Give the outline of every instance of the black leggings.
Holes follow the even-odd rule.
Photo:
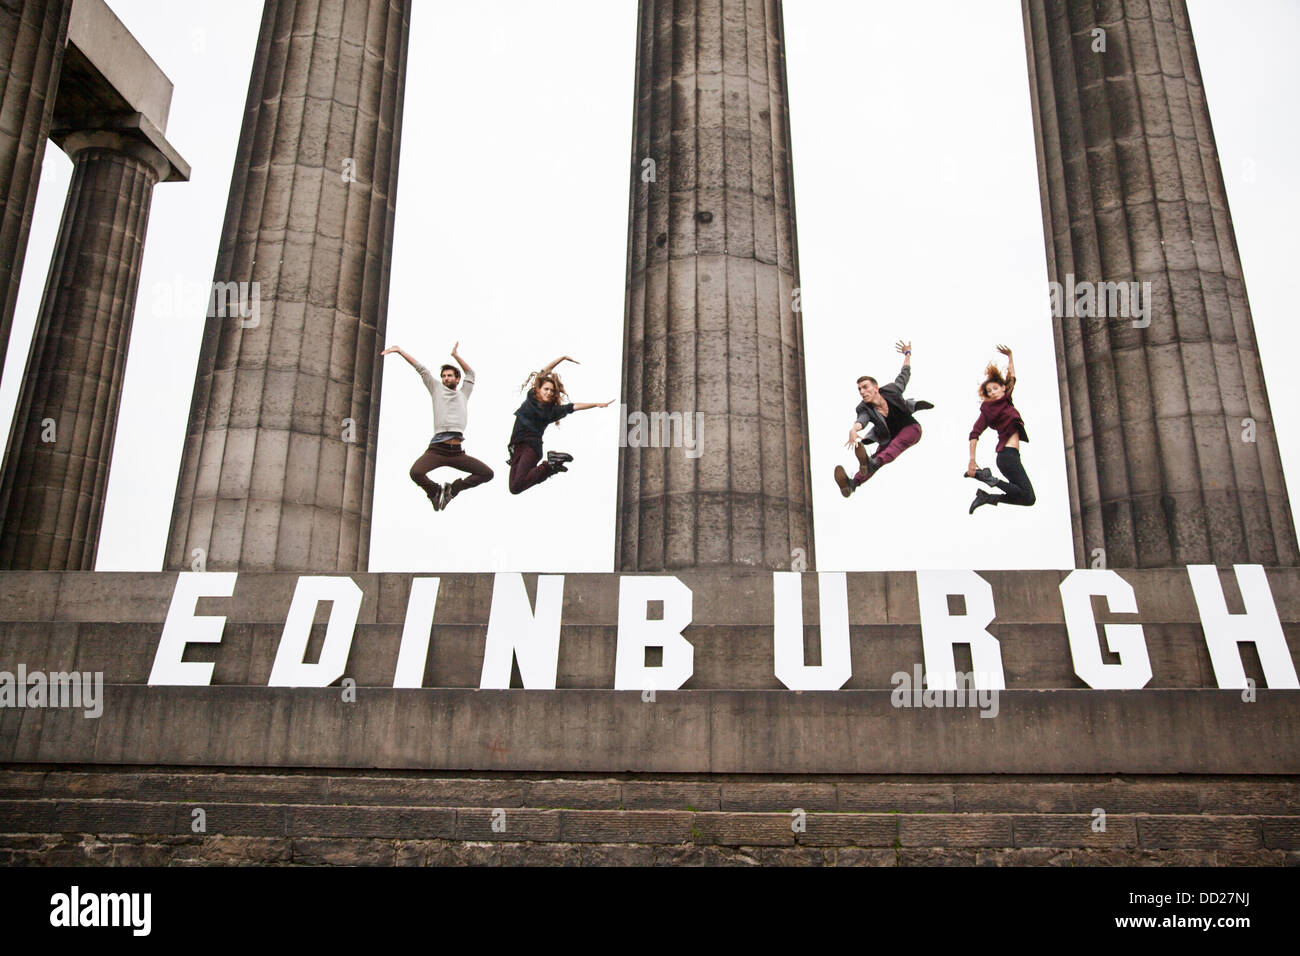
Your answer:
[[[1018,448],[1008,447],[997,453],[996,460],[998,469],[1007,480],[998,480],[996,486],[1006,493],[996,497],[996,504],[1032,506],[1036,499],[1031,483],[1022,465]]]

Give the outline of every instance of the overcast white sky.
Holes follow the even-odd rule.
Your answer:
[[[1019,0],[952,0],[900,5],[877,0],[786,0],[785,11],[809,394],[818,569],[1067,568],[1073,564],[1022,21]],[[583,412],[547,433],[547,447],[576,455],[570,472],[516,498],[505,487],[505,445],[526,372],[565,352],[583,360],[564,377],[576,401],[619,399],[636,7],[634,0],[477,0],[415,0],[387,341],[439,365],[456,339],[477,373],[466,448],[496,469],[498,478],[435,515],[406,472],[431,435],[428,396],[415,374],[396,357],[386,359],[370,570],[612,570],[618,423],[616,408]],[[109,0],[110,5],[176,85],[168,137],[194,168],[192,182],[156,188],[97,566],[100,570],[157,570],[161,565],[203,322],[261,9],[259,0]],[[1299,343],[1289,286],[1300,258],[1297,95],[1300,90],[1300,4],[1287,0],[1189,1],[1289,487],[1300,484],[1300,378],[1289,369]],[[999,341],[1015,347],[1020,381],[1016,396],[1033,440],[1021,452],[1039,497],[1036,507],[966,510],[976,485],[961,478],[980,371]],[[915,342],[911,394],[938,405],[922,419],[924,439],[846,502],[830,478],[834,465],[854,463],[842,446],[861,374],[893,377],[899,336]],[[53,145],[46,159],[0,403],[0,420],[9,425],[72,167]],[[993,440],[986,435],[980,462],[991,464]]]

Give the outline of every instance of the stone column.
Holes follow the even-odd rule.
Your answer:
[[[620,449],[616,561],[619,570],[652,570],[712,566],[814,568],[807,414],[781,0],[640,0],[622,393],[629,446]],[[649,434],[626,419],[669,412],[692,424],[698,411],[704,418],[698,449],[653,446],[675,435]]]
[[[74,171],[0,482],[0,568],[10,570],[93,570],[95,560],[153,187],[172,170],[169,160],[154,147],[114,132],[101,131],[67,135],[62,146],[74,162]]]
[[[230,297],[215,294],[204,333],[165,561],[167,569],[189,569],[200,549],[209,570],[363,571],[367,568],[379,405],[379,367],[386,317],[411,0],[266,0],[213,287],[236,282]]]
[[[1054,318],[1076,562],[1091,566],[1101,550],[1107,567],[1160,567],[1190,563],[1296,565],[1300,558],[1207,104],[1184,0],[1022,0],[1038,154],[1049,273],[1068,299],[1069,283],[1150,282],[1149,327],[1129,317]]]
[[[2,373],[19,285],[65,46],[71,0],[13,0],[0,4],[0,214],[0,369]]]

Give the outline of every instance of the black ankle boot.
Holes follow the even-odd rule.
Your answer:
[[[574,460],[572,455],[562,452],[551,451],[547,453],[547,463],[553,472],[567,472],[565,464]]]
[[[986,467],[977,469],[973,475],[963,472],[963,477],[969,477],[984,483],[993,488],[998,487],[998,480],[992,474],[991,469]]]
[[[990,494],[982,489],[976,491],[976,496],[969,509],[968,513],[971,514],[979,507],[987,504],[996,505],[1000,496]]]

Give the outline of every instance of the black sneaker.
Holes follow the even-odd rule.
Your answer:
[[[547,463],[553,472],[567,472],[565,464],[574,460],[572,455],[561,452],[552,451],[547,453]]]
[[[432,505],[435,512],[442,510],[442,497],[444,490],[444,486],[434,482],[435,491],[426,493]]]
[[[988,504],[996,505],[1000,496],[990,494],[982,489],[976,491],[976,496],[969,509],[968,514],[972,514],[979,507]]]
[[[453,490],[451,482],[443,486],[438,510],[444,510],[457,493]]]

